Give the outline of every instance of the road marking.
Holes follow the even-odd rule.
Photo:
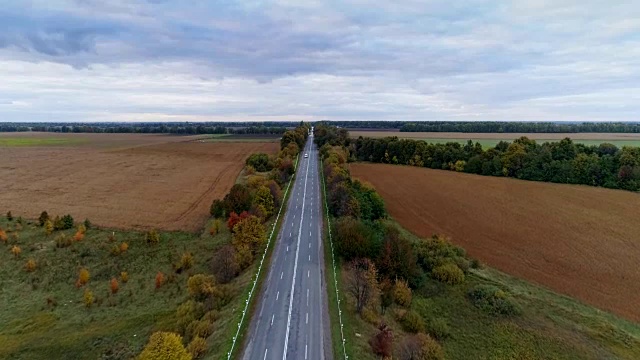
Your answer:
[[[290,238],[292,236],[292,232],[290,232]],[[292,225],[293,227],[293,222]]]
[[[309,289],[307,289],[307,294],[306,301],[307,307],[309,303]]]
[[[286,247],[286,252],[288,252],[289,248],[289,246]]]
[[[294,217],[295,220],[296,215],[294,214],[293,218]]]
[[[265,351],[263,359],[264,360],[266,359],[268,350],[269,349],[265,348]]]
[[[310,235],[308,236],[312,236],[312,232],[310,230]]]
[[[308,270],[308,277],[309,279],[310,270]]]
[[[308,315],[308,311],[306,314],[306,324],[308,324],[308,320],[309,316]]]
[[[277,293],[276,300],[278,300],[279,296],[279,290]]]
[[[293,306],[293,300],[295,293],[295,288],[298,259],[300,246],[301,234],[304,216],[304,212],[302,212],[301,217],[299,230],[298,235],[298,239],[296,248],[296,252],[294,264],[294,270],[293,274],[292,281],[290,296],[290,302],[288,310],[288,314],[286,330],[284,346],[283,353],[283,360],[286,360],[287,356],[287,352],[291,322],[291,318]],[[307,165],[305,176],[304,189],[305,189],[302,202],[302,208],[304,208],[306,199],[306,190],[308,178],[308,172],[309,168]]]
[[[309,248],[311,248],[311,243],[309,241]]]
[[[283,273],[282,271],[280,279],[284,278],[283,277]]]
[[[311,261],[310,256],[309,254],[309,261]]]
[[[305,359],[307,359],[307,344],[305,344]]]
[[[271,325],[272,326],[273,326],[274,318],[275,314],[272,314]]]

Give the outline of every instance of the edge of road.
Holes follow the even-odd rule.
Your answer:
[[[256,305],[255,299],[259,297],[253,297],[254,292],[260,294],[264,281],[263,273],[261,270],[266,261],[269,265],[275,242],[273,239],[274,234],[278,237],[282,223],[281,215],[283,211],[286,212],[288,201],[291,193],[289,191],[291,185],[295,180],[297,173],[300,156],[299,152],[294,167],[294,173],[288,183],[278,214],[274,223],[262,258],[258,266],[258,270],[253,279],[254,284],[248,294],[242,316],[238,325],[238,329],[232,343],[231,348],[227,354],[227,360],[238,358],[234,356],[234,350],[244,348],[246,338],[245,334],[250,321],[244,322],[245,318],[251,319],[254,314]]]
[[[324,206],[323,217],[323,234],[322,238],[325,243],[323,257],[325,266],[325,279],[324,285],[326,306],[328,307],[329,321],[325,322],[325,327],[328,326],[331,342],[332,351],[336,359],[341,352],[345,360],[349,358],[347,354],[344,333],[344,325],[341,314],[340,302],[341,302],[338,289],[338,283],[336,271],[336,264],[332,239],[331,228],[326,192],[326,185],[324,175],[324,162],[320,158],[320,172],[322,183],[322,188],[321,195]],[[334,329],[336,316],[339,324],[339,331]],[[326,241],[325,237],[328,238],[330,247],[326,246]],[[326,270],[330,265],[333,271],[326,271]],[[328,252],[330,252],[331,263],[329,263],[329,256]],[[342,352],[338,344],[342,344]],[[333,300],[334,296],[336,301],[329,301]],[[332,291],[328,291],[330,287]]]

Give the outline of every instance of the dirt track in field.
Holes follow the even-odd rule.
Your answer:
[[[242,142],[199,142],[196,137],[130,134],[65,134],[59,136],[78,136],[87,142],[76,146],[30,147],[0,147],[0,209],[3,213],[10,210],[17,216],[37,218],[42,210],[46,210],[53,215],[70,213],[77,220],[88,218],[94,223],[102,226],[120,228],[178,230],[195,231],[201,228],[208,217],[209,208],[213,199],[223,197],[234,183],[248,155],[254,152],[275,153],[278,149],[278,143]],[[42,134],[44,138],[51,134]]]
[[[470,255],[499,270],[537,283],[633,321],[640,321],[640,194],[623,191],[590,187],[525,181],[403,166],[358,163],[350,166],[352,176],[373,184],[384,199],[390,215],[408,229],[420,236],[425,237],[438,233],[450,236],[454,243],[465,248]]]
[[[396,130],[388,131],[362,131],[354,130],[349,132],[351,138],[356,138],[360,136],[375,138],[394,136],[401,138],[412,139],[485,139],[493,140],[494,139],[512,141],[524,136],[534,140],[560,140],[568,137],[575,140],[640,140],[640,133],[475,133],[453,132],[400,132]]]

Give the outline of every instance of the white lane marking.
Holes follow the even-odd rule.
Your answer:
[[[307,344],[305,344],[305,359],[307,359]]]
[[[309,261],[311,261],[310,256],[309,254]]]
[[[310,270],[308,270],[308,277],[309,279],[310,271]]]
[[[279,296],[279,290],[277,293],[276,300],[278,300]]]
[[[311,248],[311,243],[309,243],[309,248]]]
[[[289,248],[289,246],[286,247],[286,252],[288,252]]]
[[[274,318],[275,314],[272,314],[271,325],[272,327],[274,320]]]
[[[280,279],[284,278],[283,277],[283,273],[282,271]]]
[[[290,238],[292,236],[292,232],[290,232]],[[293,227],[293,222],[292,225]]]
[[[287,356],[287,352],[289,337],[290,328],[293,305],[293,300],[295,292],[296,275],[297,271],[298,259],[300,246],[301,234],[304,216],[304,211],[303,211],[301,215],[300,225],[298,235],[298,239],[296,248],[296,252],[294,264],[294,270],[293,274],[292,281],[290,296],[290,302],[288,310],[288,314],[286,330],[284,346],[283,353],[283,360],[286,360]],[[303,210],[305,206],[306,196],[306,190],[308,178],[308,172],[309,168],[307,167],[305,177],[304,193],[302,202],[302,206]]]
[[[310,230],[310,235],[308,236],[312,236],[312,232]]]
[[[269,349],[265,348],[265,351],[263,359],[264,360],[266,359],[268,350]]]
[[[308,320],[309,316],[307,315],[309,315],[307,311],[306,316],[306,324],[308,324]]]
[[[294,214],[293,218],[295,219],[296,215]]]

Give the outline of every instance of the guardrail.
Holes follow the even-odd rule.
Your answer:
[[[336,299],[338,310],[338,315],[340,324],[340,328],[344,359],[347,360],[348,356],[346,353],[346,343],[344,335],[342,316],[341,317],[340,301],[337,278],[336,272],[336,268],[333,243],[332,240],[330,217],[328,208],[326,188],[326,184],[323,172],[324,167],[321,159],[321,167],[320,171],[322,176],[324,199],[325,207],[328,226],[328,231],[329,239],[331,250],[332,263],[334,279],[334,284],[336,292]]]
[[[227,360],[231,359],[242,325],[250,304],[251,303],[251,299],[260,276],[262,267],[270,246],[270,244],[277,226],[280,216],[285,204],[286,204],[288,191],[292,182],[295,177],[295,172],[289,181],[284,195],[283,200],[276,218],[273,224],[271,232],[264,252],[259,265],[258,270],[253,280],[253,284],[251,289],[245,302],[245,306],[243,310],[241,318],[237,329],[236,334],[233,338],[231,349],[227,352]],[[300,155],[298,155],[294,168],[297,172],[297,168]]]

